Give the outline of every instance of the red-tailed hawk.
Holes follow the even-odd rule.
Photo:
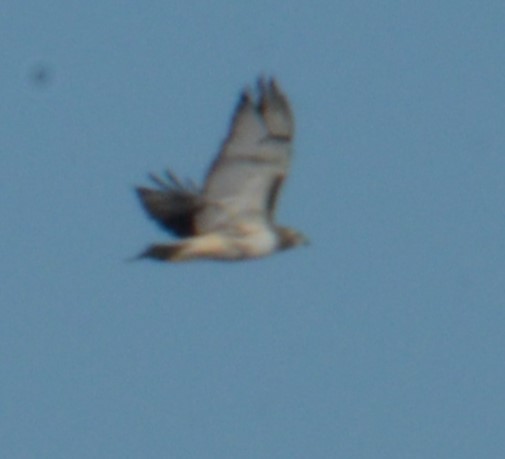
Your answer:
[[[235,111],[227,138],[208,172],[203,188],[199,189],[192,183],[183,183],[168,170],[166,180],[150,175],[157,188],[137,187],[137,193],[146,211],[155,221],[181,239],[171,244],[156,244],[149,247],[139,256],[165,261],[182,261],[196,259],[240,260],[265,256],[277,251],[294,247],[307,242],[304,236],[292,229],[276,225],[274,221],[275,206],[281,186],[288,172],[292,151],[292,139],[294,131],[294,120],[288,101],[275,81],[260,78],[258,82],[258,97],[254,98],[249,90],[243,91]]]

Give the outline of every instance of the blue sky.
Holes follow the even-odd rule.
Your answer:
[[[64,1],[4,1],[0,17],[0,143],[1,205],[0,438],[2,456],[10,458],[430,458],[502,458],[505,447],[505,203],[505,5],[500,1],[283,2]],[[146,182],[146,174],[170,167],[182,176],[200,180],[224,136],[239,91],[261,73],[275,76],[291,99],[297,118],[296,151],[292,172],[281,197],[278,220],[308,233],[313,245],[262,260],[235,264],[200,262],[178,265],[124,261],[150,243],[170,239],[143,215],[132,186]]]

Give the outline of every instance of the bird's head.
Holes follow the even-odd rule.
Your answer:
[[[278,237],[279,242],[278,245],[279,250],[284,250],[295,247],[301,245],[308,245],[309,241],[307,237],[301,233],[294,230],[290,228],[284,227],[277,227],[276,230]]]

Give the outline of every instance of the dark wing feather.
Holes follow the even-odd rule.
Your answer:
[[[150,217],[152,218],[165,229],[180,237],[187,237],[195,235],[194,215],[202,206],[202,200],[200,194],[193,185],[189,186],[183,185],[171,172],[167,172],[168,181],[165,181],[154,175],[149,176],[158,185],[158,189],[143,187],[136,188],[137,193],[144,208]]]
[[[284,180],[284,176],[279,175],[272,181],[270,189],[267,198],[266,206],[268,215],[272,219],[275,213],[276,204],[278,199],[278,196]]]

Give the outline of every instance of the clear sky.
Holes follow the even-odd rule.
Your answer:
[[[2,458],[200,458],[372,458],[504,458],[505,442],[505,7],[503,0],[475,1],[218,1],[3,0],[0,13],[0,253],[0,449]],[[297,119],[296,149],[292,172],[281,197],[278,220],[306,232],[313,244],[263,260],[233,264],[197,262],[181,265],[124,261],[151,243],[171,238],[146,218],[133,192],[133,185],[147,183],[145,174],[170,168],[199,182],[224,136],[239,91],[261,73],[275,76],[291,99]]]

